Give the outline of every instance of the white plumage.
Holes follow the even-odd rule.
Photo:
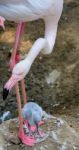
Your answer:
[[[11,89],[18,81],[22,80],[29,71],[32,64],[39,53],[40,53],[41,49],[44,54],[49,54],[52,52],[55,42],[57,31],[58,22],[60,18],[62,12],[63,6],[63,0],[0,0],[0,14],[1,18],[0,21],[0,25],[4,28],[3,22],[4,24],[4,19],[17,22],[21,23],[21,27],[19,28],[18,26],[18,32],[16,35],[16,40],[15,44],[14,53],[15,54],[18,47],[19,46],[20,38],[18,40],[18,36],[21,35],[22,32],[21,31],[24,23],[22,22],[34,21],[32,20],[40,19],[40,18],[44,20],[45,24],[45,33],[44,37],[41,37],[36,40],[29,52],[26,58],[14,66],[11,77],[4,87],[3,92],[3,99],[6,99],[8,93]],[[38,130],[38,123],[41,119],[41,111],[40,107],[32,105],[32,102],[30,106],[26,105],[25,110],[27,110],[26,117],[28,120],[30,125],[32,124],[36,124],[37,128],[37,132]],[[32,139],[30,139],[25,136],[22,125],[23,125],[23,121],[21,113],[21,109],[20,100],[18,93],[18,86],[16,86],[17,98],[19,114],[20,122],[20,127],[19,136],[23,143],[31,146],[36,142]],[[13,62],[15,58],[12,58],[12,60]],[[35,109],[36,107],[36,111]]]
[[[23,21],[23,22],[35,20],[41,18],[43,18],[48,15],[53,15],[53,16],[57,14],[59,15],[60,7],[62,7],[61,3],[63,3],[63,0],[57,1],[59,0],[0,0],[0,15],[4,17],[5,19],[14,21],[18,22]]]
[[[16,22],[25,22],[35,20],[41,18],[44,20],[45,24],[45,33],[44,37],[40,37],[40,38],[36,40],[29,52],[27,56],[24,60],[17,64],[16,64],[14,68],[13,67],[12,77],[9,81],[5,86],[6,89],[10,91],[12,87],[17,83],[15,82],[22,80],[29,71],[31,66],[35,59],[37,57],[41,50],[43,54],[49,54],[52,52],[55,42],[57,31],[58,22],[62,12],[63,6],[63,0],[0,0],[0,15],[6,19],[8,20],[12,20]]]

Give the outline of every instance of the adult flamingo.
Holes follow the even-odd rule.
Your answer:
[[[0,0],[0,15],[2,16],[0,19],[1,26],[5,27],[4,26],[3,24],[4,22],[4,18],[7,20],[14,21],[20,23],[18,26],[17,31],[14,51],[13,52],[10,63],[11,63],[11,67],[13,68],[12,73],[12,75],[8,82],[5,84],[3,92],[3,98],[5,99],[12,88],[18,81],[22,80],[29,71],[32,64],[35,59],[41,50],[43,51],[41,52],[45,54],[49,54],[52,52],[55,42],[57,30],[58,22],[62,12],[63,6],[63,0],[58,1],[58,0],[19,0]],[[42,37],[36,40],[29,52],[26,58],[14,66],[15,62],[14,56],[15,56],[17,48],[19,47],[20,39],[20,37],[24,29],[24,22],[32,21],[35,20],[40,19],[40,18],[44,20],[45,24],[45,34],[44,38]],[[21,109],[19,109],[20,123],[20,130],[22,134],[20,134],[24,137],[22,141],[26,144],[32,145],[34,142],[33,140],[31,144],[28,139],[24,136],[22,126],[22,122]],[[20,102],[18,102],[18,107],[20,106]],[[17,89],[18,91],[18,86]]]

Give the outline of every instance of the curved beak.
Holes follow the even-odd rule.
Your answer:
[[[3,88],[3,99],[4,101],[7,97],[9,93],[9,92],[10,91],[5,88]]]
[[[3,100],[5,100],[6,99],[8,95],[11,90],[19,80],[19,78],[17,76],[13,75],[11,77],[5,85],[3,89]]]

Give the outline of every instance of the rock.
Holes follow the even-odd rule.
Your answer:
[[[4,121],[8,120],[12,118],[11,112],[9,111],[7,111],[3,113],[1,117],[0,115],[0,122],[2,123]]]
[[[4,138],[2,134],[0,132],[0,150],[4,150],[5,148],[5,143],[6,143]]]
[[[46,82],[51,85],[53,85],[60,76],[61,72],[59,72],[59,71],[55,69],[55,70],[52,71],[48,76],[47,78],[46,76]]]
[[[77,63],[76,63],[69,65],[66,67],[67,71],[71,73],[74,69],[76,67]]]
[[[18,120],[17,118],[12,120],[7,121],[0,125],[0,150],[6,150],[6,146],[7,148],[7,150],[29,150],[27,149],[32,150],[49,150],[47,149],[52,150],[52,149],[55,150],[78,150],[79,148],[79,134],[73,129],[75,128],[70,127],[67,122],[63,120],[60,118],[54,117],[49,118],[46,122],[45,125],[44,124],[41,128],[43,129],[45,133],[49,132],[49,137],[44,141],[34,145],[33,147],[29,147],[22,144],[20,142],[17,136],[17,134],[19,126]]]
[[[47,150],[42,146],[41,145],[40,150]]]

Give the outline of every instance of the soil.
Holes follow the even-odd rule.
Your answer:
[[[26,77],[25,82],[26,82],[26,86],[27,96],[29,101],[34,101],[38,103],[48,112],[49,112],[54,115],[59,116],[66,119],[77,130],[79,125],[79,0],[65,0],[63,12],[60,20],[58,30],[57,37],[54,49],[51,55],[44,55],[40,54],[37,58],[33,64],[29,73]],[[14,118],[17,114],[17,106],[15,98],[15,90],[12,90],[8,97],[6,101],[4,102],[2,98],[2,92],[4,83],[8,80],[11,74],[11,73],[8,68],[9,56],[10,50],[12,49],[14,40],[16,23],[11,22],[6,22],[5,24],[6,28],[5,32],[0,29],[0,94],[0,111],[1,113],[5,111],[10,110],[12,113]],[[22,44],[20,49],[23,56],[28,51],[36,39],[44,35],[44,24],[42,20],[38,20],[40,21],[35,21],[31,23],[27,23],[24,36],[23,35]],[[55,69],[60,71],[61,73],[60,77],[56,81],[53,86],[47,83],[46,81],[46,77]]]

